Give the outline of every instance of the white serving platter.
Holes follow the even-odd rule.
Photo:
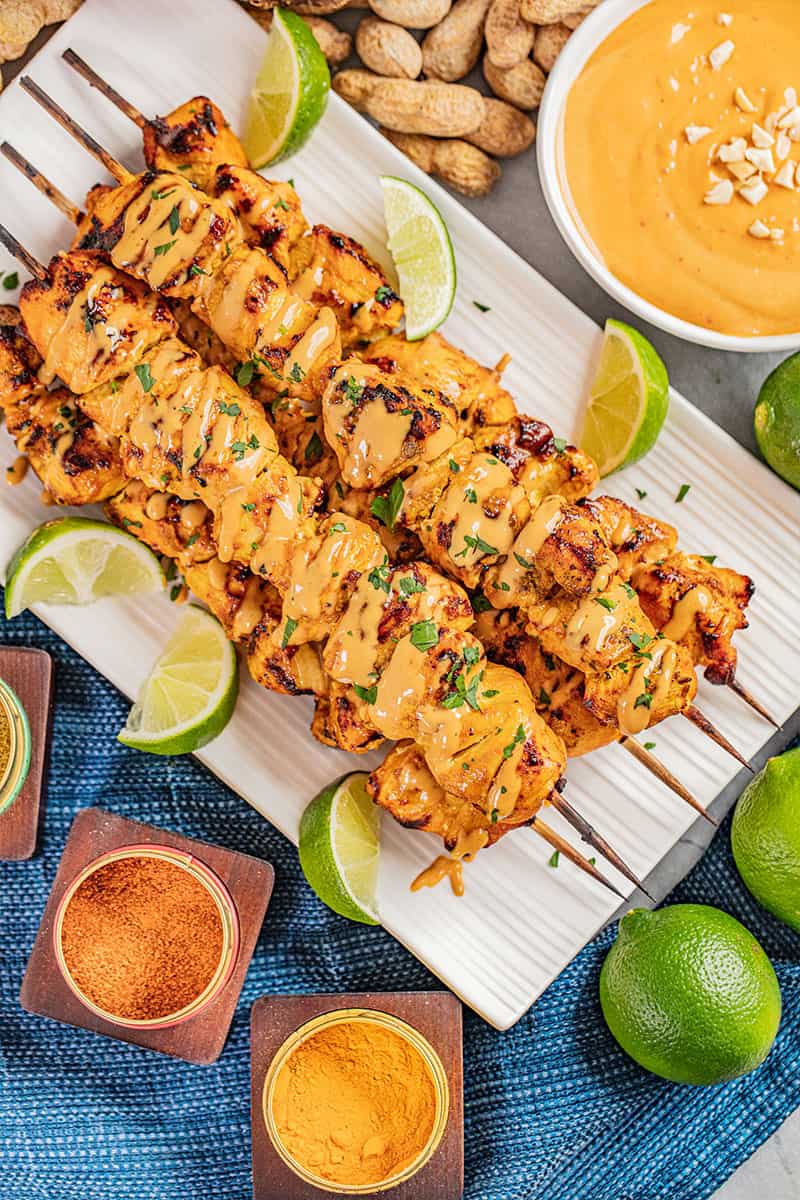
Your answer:
[[[398,174],[422,185],[440,207],[452,234],[459,270],[458,300],[444,331],[453,342],[489,364],[508,351],[513,361],[504,378],[522,409],[547,420],[561,435],[574,435],[599,341],[599,328],[445,192],[418,171],[359,116],[332,95],[326,116],[307,147],[273,174],[295,180],[309,218],[349,232],[386,262],[379,174]],[[412,894],[408,883],[438,850],[432,839],[384,819],[379,901],[385,926],[461,998],[498,1029],[511,1026],[614,912],[613,897],[566,863],[549,868],[550,851],[530,830],[517,831],[468,867],[466,897],[457,900],[445,886]],[[782,720],[800,703],[800,642],[796,635],[800,581],[800,497],[677,394],[673,396],[669,421],[657,447],[644,462],[613,478],[609,490],[636,504],[636,487],[647,490],[646,509],[680,526],[683,545],[751,573],[758,583],[749,632],[741,638],[741,679]],[[194,94],[209,94],[239,128],[265,36],[241,9],[228,0],[89,0],[28,66],[28,72],[114,153],[135,169],[142,163],[137,130],[63,64],[59,54],[70,45],[143,111],[163,113]],[[358,759],[319,746],[309,734],[310,702],[269,694],[246,680],[234,721],[199,757],[210,769],[295,842],[302,808],[322,785],[345,770],[377,761]],[[568,764],[569,796],[643,877],[658,863],[693,822],[693,813],[617,746]],[[89,609],[41,608],[40,616],[122,691],[132,698],[178,617],[174,606],[158,598],[145,603],[106,601]],[[104,173],[13,83],[0,98],[0,132],[76,200]],[[737,770],[733,761],[679,717],[649,733],[657,754],[704,803],[710,803]],[[42,260],[69,242],[70,226],[5,161],[0,159],[0,219]],[[772,730],[731,694],[701,683],[699,704],[746,754],[754,754]],[[28,531],[46,517],[35,478],[0,492],[0,563],[5,563]],[[0,449],[7,464],[15,451],[2,431]],[[692,486],[681,506],[674,501],[683,482]],[[0,270],[13,266],[0,252]],[[547,818],[568,833],[554,812]],[[626,882],[609,871],[626,894]],[[491,307],[482,314],[472,301]]]

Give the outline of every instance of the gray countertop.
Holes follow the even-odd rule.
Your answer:
[[[550,217],[540,189],[533,151],[503,164],[503,178],[488,199],[461,201],[573,302],[601,324],[610,316],[632,319],[629,313],[606,295],[584,271],[566,247]],[[755,454],[751,413],[760,385],[781,355],[739,355],[709,350],[682,341],[633,319],[659,350],[667,364],[672,383],[682,394]],[[800,1195],[800,1109],[718,1191],[712,1200],[750,1200],[762,1194],[773,1200],[793,1200]],[[650,892],[661,901],[701,857],[714,831],[701,818],[646,881]],[[759,766],[772,754],[779,753],[800,730],[800,710],[760,754],[754,765]],[[56,28],[51,25],[38,36],[21,61],[4,65],[3,74],[7,82]],[[718,819],[736,800],[743,784],[742,776],[718,798],[712,810]],[[337,20],[344,27],[354,29],[360,14],[348,13]],[[662,1200],[682,1200],[679,1195]]]

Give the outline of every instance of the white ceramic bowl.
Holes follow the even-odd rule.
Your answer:
[[[537,153],[540,178],[548,207],[565,241],[579,262],[605,291],[641,318],[662,329],[683,339],[716,349],[743,352],[800,350],[800,333],[753,337],[742,337],[719,333],[680,319],[650,303],[624,284],[612,273],[582,234],[567,198],[566,172],[563,154],[563,128],[567,97],[572,85],[595,50],[618,25],[651,0],[603,0],[575,31],[560,54],[547,83],[539,115],[537,137]]]

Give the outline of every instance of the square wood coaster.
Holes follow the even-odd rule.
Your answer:
[[[263,1117],[262,1102],[264,1083],[270,1063],[282,1043],[303,1024],[327,1012],[350,1008],[386,1012],[403,1020],[423,1034],[440,1056],[449,1083],[450,1105],[448,1121],[441,1141],[431,1160],[408,1181],[389,1190],[360,1196],[361,1200],[457,1200],[463,1193],[464,1149],[462,1037],[462,1008],[456,997],[447,992],[424,992],[264,996],[254,1002],[251,1012],[251,1115],[254,1200],[331,1200],[331,1193],[305,1183],[285,1164],[272,1145]]]
[[[19,698],[25,710],[31,730],[31,760],[27,778],[19,794],[9,808],[0,815],[0,860],[14,861],[31,858],[36,850],[39,829],[46,805],[47,771],[53,696],[53,668],[51,656],[45,651],[36,648],[0,646],[0,677],[7,682]]]
[[[223,1048],[275,882],[273,867],[263,860],[118,816],[99,808],[88,808],[77,814],[71,828],[22,983],[20,1001],[24,1010],[202,1065],[216,1061]],[[195,1017],[166,1029],[124,1028],[102,1018],[85,1007],[67,986],[58,967],[53,946],[53,924],[60,899],[81,870],[97,857],[124,845],[143,843],[168,846],[192,855],[214,871],[228,889],[237,910],[240,924],[240,945],[236,964],[229,980],[217,998]]]

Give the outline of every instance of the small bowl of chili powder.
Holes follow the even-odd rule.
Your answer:
[[[195,1016],[218,996],[235,966],[239,944],[239,921],[233,901],[222,881],[198,859],[163,845],[134,845],[116,849],[92,861],[71,884],[59,904],[53,930],[55,952],[60,971],[74,995],[94,1013],[120,1026],[166,1028]]]

